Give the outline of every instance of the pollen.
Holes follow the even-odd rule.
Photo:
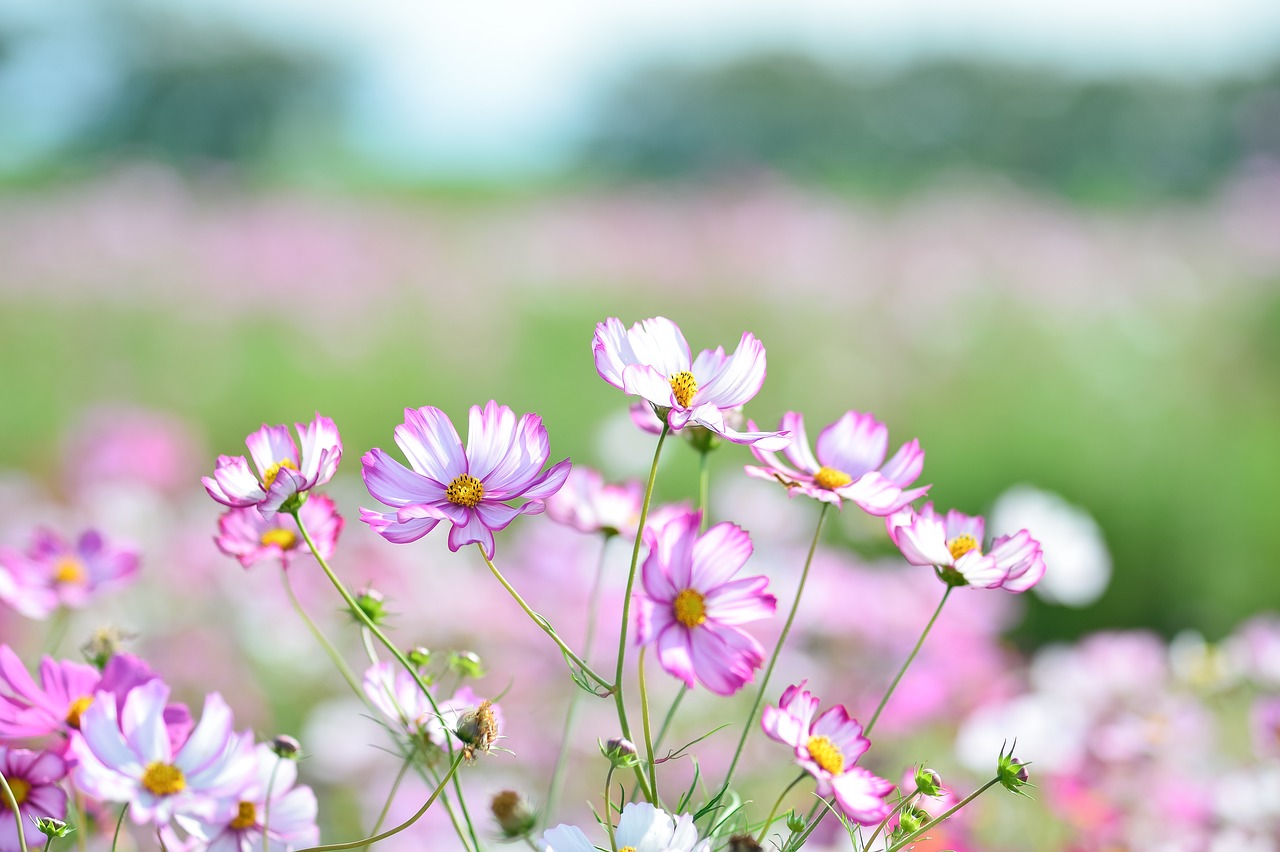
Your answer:
[[[813,761],[823,770],[833,775],[839,775],[844,771],[845,759],[841,750],[826,735],[810,736],[807,742],[806,747]]]
[[[285,459],[270,466],[263,475],[263,488],[269,488],[273,484],[279,473],[282,468],[286,468],[294,470],[298,470],[297,464],[289,459]]]
[[[690,628],[699,626],[706,621],[706,615],[703,595],[695,589],[687,588],[678,593],[673,603],[673,611],[677,621]]]
[[[56,563],[54,573],[54,580],[59,583],[72,584],[83,584],[87,578],[87,573],[83,564],[79,559],[67,555]]]
[[[7,781],[12,792],[15,801],[20,806],[27,800],[31,786],[29,782],[20,778],[8,778]],[[8,797],[0,794],[0,810],[9,810],[9,806]]]
[[[298,536],[289,530],[281,528],[273,528],[262,533],[260,540],[261,546],[274,546],[283,551],[291,550],[297,546],[298,542]]]
[[[240,801],[238,804],[238,812],[229,825],[232,830],[243,831],[256,827],[257,819],[256,807],[254,803],[249,801]]]
[[[82,714],[90,707],[93,701],[93,696],[83,695],[74,700],[69,706],[64,720],[68,726],[79,731]]]
[[[446,490],[445,495],[450,502],[468,508],[474,508],[482,501],[484,494],[484,486],[480,480],[468,474],[462,474],[451,481]]]
[[[825,466],[822,466],[814,475],[815,484],[824,489],[833,491],[853,483],[853,478],[843,471]]]
[[[176,766],[159,762],[151,762],[146,767],[141,782],[142,786],[155,795],[160,796],[167,796],[179,793],[186,789],[185,777],[182,771]]]
[[[978,544],[974,537],[968,534],[963,534],[948,542],[947,546],[954,560],[958,560],[967,553],[978,549]]]
[[[676,401],[681,408],[687,408],[698,391],[698,384],[692,373],[688,371],[682,371],[671,376],[670,381],[671,390]]]
[[[620,848],[617,852],[636,852],[636,847],[632,846],[626,846]]]

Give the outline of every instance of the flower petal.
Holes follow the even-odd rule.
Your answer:
[[[404,412],[405,421],[394,430],[394,439],[405,455],[414,471],[433,480],[442,486],[446,486],[459,475],[468,472],[467,458],[457,432],[451,421],[443,411],[433,406],[424,406],[415,410],[406,408]]]
[[[832,424],[823,429],[817,440],[816,453],[818,460],[825,466],[842,471],[855,479],[870,471],[878,469],[884,460],[887,449],[888,428],[872,415],[849,410]]]
[[[261,428],[247,436],[246,444],[260,475],[265,475],[268,470],[277,464],[287,460],[293,463],[296,469],[300,467],[297,448],[295,443],[286,426],[282,425],[270,426],[263,424]]]
[[[361,460],[361,475],[370,494],[384,504],[397,508],[410,504],[433,504],[445,501],[445,487],[433,478],[410,470],[380,449],[374,448],[365,453]]]

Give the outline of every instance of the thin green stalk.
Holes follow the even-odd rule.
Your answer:
[[[18,839],[21,852],[28,852],[28,848],[26,843],[24,825],[16,797],[3,773],[0,771],[0,787],[3,791],[5,803],[13,815],[16,822]]]
[[[742,733],[724,781],[720,789],[722,793],[730,787],[737,766],[749,737],[755,729],[755,719],[760,710],[770,679],[782,649],[789,636],[800,602],[823,526],[830,504],[823,502],[815,530],[790,611],[778,640],[764,672],[751,709],[745,721]]]
[[[85,817],[82,794],[73,788],[73,795],[68,798],[69,806],[74,817],[73,825],[77,828],[77,845],[80,851],[84,852],[87,848],[87,834],[86,825],[87,821]]]
[[[864,849],[870,849],[876,839],[888,824],[890,820],[907,806],[916,796],[916,791],[910,794],[903,796],[895,807],[877,826],[875,830],[864,845]]]
[[[421,808],[406,821],[395,827],[379,834],[359,840],[345,843],[321,845],[307,848],[299,852],[329,852],[333,850],[340,850],[353,849],[370,845],[393,836],[410,827],[423,816],[435,801],[439,797],[450,780],[454,778],[458,767],[463,760],[460,753],[453,761],[448,772]]]
[[[407,772],[412,765],[412,756],[405,759],[391,787],[383,807],[370,833],[376,835],[381,828],[391,808],[399,788]]]
[[[914,660],[941,612],[954,586],[947,585],[944,595],[910,654],[901,667],[880,702],[864,730],[864,735],[869,736],[876,724],[889,699],[909,667]]]
[[[467,808],[458,776],[454,774],[452,780],[452,784],[457,798],[458,806],[461,811],[464,824],[467,828],[473,848],[479,852],[481,845],[474,824]]]
[[[501,573],[485,552],[482,545],[477,542],[477,550],[497,580],[509,593],[526,614],[554,641],[564,655],[576,665],[590,678],[607,689],[613,687],[610,683],[594,671],[575,653],[568,646],[544,618],[533,611],[520,595]]]
[[[46,655],[57,656],[58,649],[66,635],[70,621],[70,609],[65,606],[58,606],[54,613],[46,643]]]
[[[991,787],[999,782],[999,776],[989,781],[941,815],[931,820],[892,846],[887,852],[895,852],[912,843],[916,839],[966,806]]]
[[[281,575],[286,592],[295,611],[306,625],[317,642],[323,649],[348,685],[355,694],[363,700],[365,697],[362,689],[354,674],[338,650],[328,640],[318,626],[310,617],[301,604],[292,586],[290,576],[287,570],[281,570]]]
[[[262,842],[263,852],[270,852],[269,839],[269,826],[271,797],[278,770],[281,762],[284,758],[276,754],[276,760],[270,774],[264,797],[264,808],[262,826],[263,840]]]
[[[654,751],[653,740],[651,732],[649,706],[645,675],[645,666],[647,646],[640,649],[638,669],[638,682],[642,719],[642,723],[648,763],[649,785],[651,797],[650,801],[656,806],[660,806],[660,802],[656,780],[656,764],[654,758]]]
[[[782,803],[788,793],[798,784],[808,776],[807,772],[801,774],[788,784],[779,795],[761,828],[760,832],[756,840],[756,844],[763,845],[764,839]]]
[[[122,809],[120,814],[114,831],[111,848],[111,852],[116,852],[118,844],[118,840],[125,815],[128,809],[127,803]],[[25,844],[24,846],[24,852],[25,852]]]
[[[699,508],[701,513],[700,532],[704,534],[709,524],[709,495],[710,473],[709,463],[710,451],[701,451],[700,455],[699,470]]]
[[[610,849],[615,851],[617,850],[613,820],[613,809],[611,799],[611,781],[614,771],[614,765],[611,763],[607,772],[604,786],[605,822],[609,841]]]
[[[659,749],[665,738],[672,723],[676,713],[684,697],[691,691],[690,687],[682,685],[673,700],[665,716],[654,745],[655,750]]]

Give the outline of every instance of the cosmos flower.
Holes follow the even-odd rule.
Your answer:
[[[789,465],[773,453],[754,446],[750,449],[763,466],[746,466],[747,474],[757,478],[781,482],[793,497],[796,492],[839,506],[848,499],[873,516],[887,516],[927,493],[929,485],[908,490],[921,473],[925,456],[916,438],[902,445],[887,463],[888,428],[871,415],[849,411],[819,433],[815,452],[810,450],[802,414],[788,411],[782,418],[779,429],[792,434],[792,442],[782,451]]]
[[[651,404],[675,432],[690,424],[701,426],[734,443],[755,445],[767,450],[781,450],[790,440],[786,432],[739,432],[726,421],[726,415],[735,412],[758,393],[766,375],[765,347],[750,333],[744,333],[734,354],[726,355],[722,347],[702,351],[695,359],[680,329],[668,319],[659,317],[638,322],[628,330],[617,317],[597,325],[593,345],[597,373],[609,384]]]
[[[310,556],[310,551],[300,533],[297,522],[290,516],[276,512],[268,519],[255,506],[227,510],[219,520],[219,533],[215,538],[215,543],[222,552],[238,559],[243,567],[248,568],[261,560],[278,559],[282,568],[287,568],[292,560],[299,556]],[[326,495],[313,495],[300,508],[299,515],[321,556],[327,560],[332,556],[345,521],[336,511],[334,502]]]
[[[484,701],[470,688],[462,685],[449,699],[437,702],[440,712],[438,716],[428,700],[409,673],[393,661],[382,661],[368,668],[363,677],[362,688],[372,704],[391,722],[394,729],[407,735],[412,739],[424,741],[442,749],[447,747],[445,730],[456,730],[462,716],[468,711],[480,706]],[[497,721],[498,727],[502,727],[502,712],[498,704],[491,704],[490,708]]]
[[[895,788],[892,783],[854,765],[870,746],[870,741],[862,735],[862,726],[850,716],[844,706],[836,705],[814,718],[820,701],[805,688],[806,682],[786,688],[777,707],[766,705],[762,717],[762,726],[768,737],[793,748],[797,763],[816,779],[816,795],[824,797],[834,795],[841,811],[850,819],[865,825],[877,824],[891,812],[884,799]]]
[[[952,509],[942,518],[935,513],[932,503],[927,503],[918,514],[908,507],[888,517],[886,523],[890,537],[910,564],[935,567],[941,579],[951,585],[968,585],[984,588],[1003,588],[1012,592],[1023,592],[1035,585],[1045,573],[1045,565],[1040,545],[1025,528],[1012,536],[1003,536],[993,541],[986,553],[982,551],[985,523],[981,516],[969,516]]]
[[[649,803],[627,803],[623,809],[614,836],[617,849],[635,852],[710,852],[710,840],[698,840],[692,816],[687,814],[674,817]],[[579,827],[562,824],[543,833],[542,839],[545,852],[595,852],[599,848],[590,841]]]
[[[13,794],[22,817],[22,829],[29,848],[37,849],[44,845],[44,839],[32,824],[32,819],[48,818],[65,819],[67,810],[67,796],[59,784],[67,773],[67,765],[62,757],[54,753],[12,749],[0,745],[0,768]],[[0,852],[19,852],[18,821],[0,789]]]
[[[182,744],[172,742],[165,727],[164,714],[170,688],[157,678],[130,691],[119,710],[108,694],[100,692],[80,717],[81,736],[72,742],[71,753],[78,762],[73,776],[76,786],[90,796],[105,801],[128,802],[130,817],[137,824],[168,825],[175,815],[210,822],[234,818],[245,790],[252,784],[257,772],[252,733],[234,734],[230,708],[217,692],[206,697],[202,718]]]
[[[687,512],[657,529],[647,528],[643,537],[650,550],[642,569],[643,593],[638,593],[637,644],[655,643],[662,668],[691,687],[698,681],[717,694],[729,696],[754,679],[754,670],[763,665],[764,653],[758,641],[737,626],[774,615],[777,599],[764,591],[769,580],[761,575],[734,579],[754,549],[746,532],[732,523],[720,523],[699,536],[701,512]]]
[[[494,531],[505,529],[518,515],[542,513],[545,500],[562,487],[572,466],[567,458],[543,472],[549,453],[549,440],[540,416],[530,413],[517,419],[511,409],[491,401],[483,408],[474,405],[470,410],[468,441],[465,450],[454,426],[444,412],[431,406],[405,410],[405,423],[395,428],[395,441],[410,462],[410,470],[376,447],[362,458],[362,474],[370,494],[397,511],[385,512],[361,509],[361,520],[393,544],[413,542],[430,532],[443,519],[452,523],[448,545],[455,552],[465,545],[479,542],[488,558],[494,557]]]
[[[30,548],[24,553],[12,548],[0,548],[0,572],[8,575],[10,583],[0,585],[0,598],[20,613],[31,618],[44,619],[60,606],[79,608],[85,607],[101,587],[131,579],[138,570],[138,554],[134,548],[107,539],[96,530],[84,531],[73,545],[47,529],[36,529]]]
[[[317,413],[310,425],[295,424],[301,447],[301,452],[285,425],[270,426],[264,425],[245,439],[258,474],[254,473],[244,457],[219,456],[213,477],[201,478],[206,490],[216,501],[233,508],[256,506],[268,518],[291,499],[329,481],[336,471],[342,456],[342,443],[334,421]]]
[[[547,515],[552,520],[588,534],[601,533],[634,539],[644,495],[644,485],[636,479],[623,484],[606,483],[599,472],[579,465],[571,471],[563,487],[545,501]]]

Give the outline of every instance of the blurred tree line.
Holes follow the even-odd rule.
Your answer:
[[[934,60],[883,73],[838,67],[798,53],[747,56],[718,66],[661,65],[645,69],[614,86],[601,102],[579,162],[593,175],[624,179],[709,178],[751,170],[770,170],[798,180],[892,195],[954,171],[999,173],[1029,186],[1083,200],[1154,200],[1200,194],[1255,158],[1280,159],[1280,64],[1253,78],[1177,82],[1157,79],[1080,79],[1047,70],[977,61]]]

